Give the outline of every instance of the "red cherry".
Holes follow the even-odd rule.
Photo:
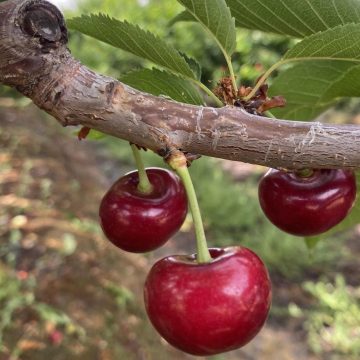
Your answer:
[[[137,188],[138,182],[138,172],[134,171],[127,174],[116,181],[103,198],[100,206],[99,213],[101,226],[105,235],[113,244],[122,249],[131,252],[147,252],[159,247],[165,243],[171,236],[177,232],[183,223],[187,213],[187,200],[184,188],[179,178],[174,174],[168,170],[157,168],[150,168],[145,170],[154,189],[148,194],[141,193]]]
[[[273,169],[270,169],[261,180],[259,186],[259,198],[261,207],[268,218],[273,224],[284,231],[297,236],[310,236],[322,233],[333,227],[343,220],[349,212],[353,205],[356,197],[356,181],[354,173],[348,170],[314,170],[311,176],[306,177]]]
[[[244,247],[229,247],[222,249],[215,248],[209,250],[213,259],[210,263],[200,264],[196,263],[196,255],[188,256],[172,256],[164,258],[155,264],[148,275],[144,290],[144,296],[147,313],[153,325],[157,330],[170,344],[183,351],[197,356],[212,355],[236,349],[248,343],[261,329],[267,317],[271,301],[271,283],[265,266],[256,254]]]

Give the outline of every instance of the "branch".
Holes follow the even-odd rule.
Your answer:
[[[0,82],[15,88],[23,94],[31,98],[36,105],[56,118],[63,126],[80,125],[95,129],[150,149],[162,155],[169,149],[176,148],[186,152],[263,165],[276,168],[298,169],[303,168],[360,168],[360,127],[349,125],[332,125],[271,119],[252,115],[241,109],[232,107],[214,108],[188,105],[143,93],[109,77],[94,73],[72,57],[67,47],[67,32],[63,16],[56,7],[45,1],[37,0],[8,0],[0,4]]]

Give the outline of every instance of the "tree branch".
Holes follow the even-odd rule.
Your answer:
[[[360,168],[360,128],[352,125],[331,125],[271,119],[252,115],[239,108],[229,107],[219,108],[201,107],[184,104],[140,92],[114,79],[93,72],[74,59],[67,48],[67,32],[63,17],[57,8],[46,1],[34,0],[8,0],[0,4],[0,82],[13,87],[33,100],[36,105],[56,118],[63,126],[74,125],[86,126],[123,139],[163,154],[169,149],[176,148],[186,152],[263,165],[276,168],[298,169],[307,167],[316,168]]]

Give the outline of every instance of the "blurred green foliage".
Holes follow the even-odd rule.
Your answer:
[[[21,98],[22,97],[20,93],[13,89],[7,86],[0,84],[0,98],[3,97],[11,97],[17,99]]]
[[[0,321],[0,351],[2,350],[4,333],[7,328],[11,326],[15,312],[20,309],[33,304],[34,300],[34,293],[31,291],[34,287],[34,279],[32,278],[25,282],[22,282],[2,266],[0,269],[0,304],[1,308]]]
[[[312,295],[316,302],[309,310],[303,310],[293,304],[290,307],[290,314],[297,317],[305,316],[305,321],[304,326],[307,331],[308,342],[312,351],[318,354],[333,354],[326,358],[336,359],[340,358],[353,359],[358,359],[360,355],[360,287],[354,287],[347,284],[342,274],[337,274],[333,283],[325,279],[315,282],[305,282],[303,286],[306,291]]]
[[[23,312],[31,313],[32,311],[38,317],[39,325],[44,333],[45,324],[51,323],[55,328],[60,327],[64,329],[66,333],[77,333],[78,336],[85,336],[84,330],[73,322],[69,316],[55,308],[42,302],[38,301],[35,294],[36,290],[36,279],[28,273],[24,271],[14,271],[16,270],[1,264],[0,271],[0,306],[1,310],[0,315],[0,356],[5,349],[4,344],[10,345],[9,342],[4,340],[12,328],[17,326],[17,319],[23,319]],[[22,350],[16,343],[12,344],[12,355],[16,355],[14,359],[21,355]]]
[[[105,288],[115,299],[117,306],[122,310],[126,309],[126,307],[131,305],[134,301],[135,295],[127,288],[123,286],[120,286],[112,282],[108,282],[105,286]]]

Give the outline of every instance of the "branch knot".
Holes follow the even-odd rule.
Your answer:
[[[24,7],[19,11],[20,15],[20,19],[18,21],[23,32],[35,38],[38,38],[40,42],[43,46],[43,50],[47,53],[49,48],[56,48],[60,42],[60,44],[65,44],[68,39],[64,18],[58,9],[53,5],[45,1],[35,0],[34,1],[26,2]]]

